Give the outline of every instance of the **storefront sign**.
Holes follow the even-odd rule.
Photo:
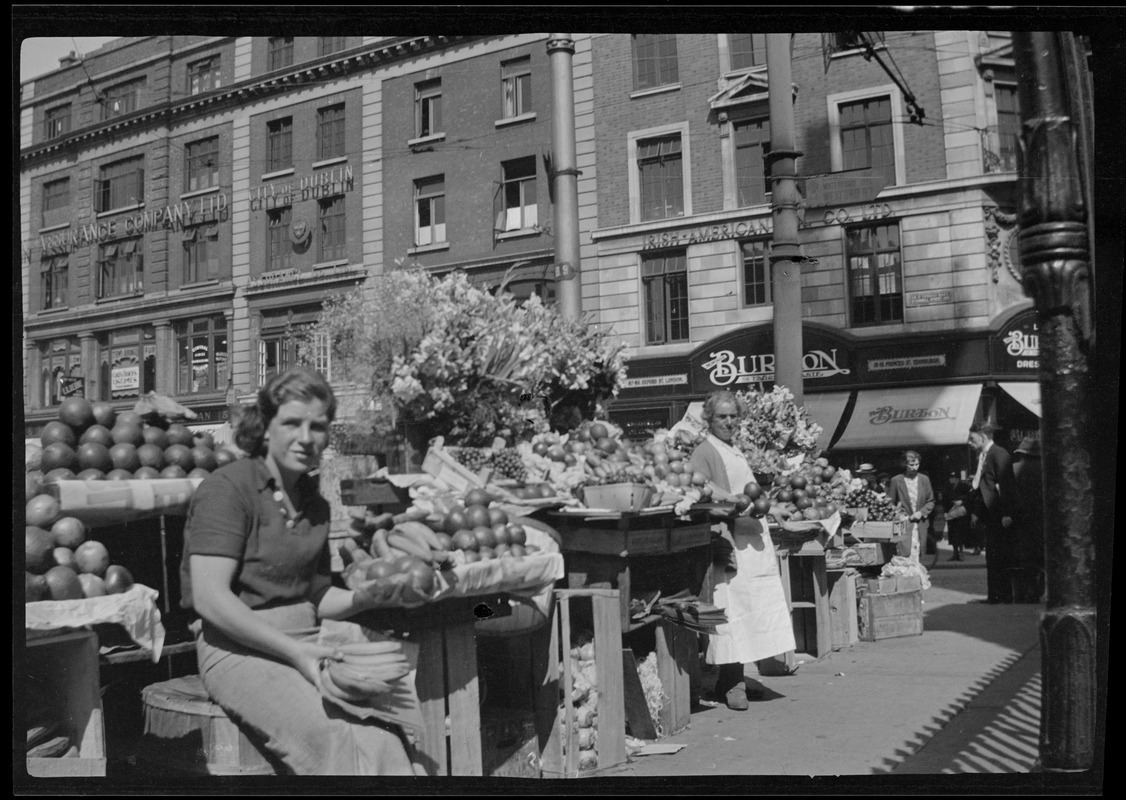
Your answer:
[[[291,206],[294,202],[338,195],[354,189],[353,170],[351,166],[343,166],[319,172],[314,175],[300,178],[296,183],[292,181],[267,184],[248,191],[249,209],[255,211]]]
[[[950,289],[938,289],[929,291],[907,292],[905,299],[905,303],[907,307],[920,307],[936,305],[948,304],[953,302],[953,291]]]
[[[904,358],[891,358],[870,360],[866,363],[868,371],[878,371],[904,369],[912,369],[928,367],[944,367],[946,363],[946,355],[937,355]]]
[[[704,227],[683,231],[669,231],[658,234],[653,234],[645,237],[642,249],[647,250],[681,246],[693,244],[743,238],[753,236],[768,236],[772,234],[772,219],[748,220]]]
[[[900,408],[890,405],[886,405],[869,411],[869,424],[876,425],[882,425],[888,423],[902,423],[953,419],[957,417],[949,406],[930,406],[911,408]]]
[[[61,377],[59,380],[59,392],[62,397],[83,397],[85,385],[83,377]]]
[[[874,221],[889,218],[893,212],[890,205],[886,203],[871,203],[859,207],[849,208],[828,209],[824,213],[822,222],[826,225],[836,224],[842,225],[860,221]]]
[[[684,385],[688,384],[688,374],[682,374],[627,378],[622,383],[622,388],[629,389],[657,386]]]
[[[762,353],[746,356],[742,355],[736,356],[732,350],[721,350],[711,353],[711,359],[702,365],[705,370],[710,370],[709,379],[714,386],[723,387],[733,383],[738,384],[772,382],[775,377],[775,357],[773,353]],[[836,363],[838,350],[834,349],[829,352],[818,350],[809,351],[803,357],[803,378],[807,379],[849,374],[851,370]]]
[[[872,201],[886,185],[886,179],[881,176],[836,174],[809,176],[804,183],[806,205],[810,208],[817,208],[831,206],[843,206],[851,203]]]
[[[140,389],[140,366],[122,366],[111,369],[111,390],[115,392]]]
[[[1038,325],[1034,310],[1020,314],[992,339],[993,368],[995,372],[1024,374],[1039,371],[1039,336]]]

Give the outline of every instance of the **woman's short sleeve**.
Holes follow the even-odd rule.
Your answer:
[[[191,502],[185,536],[186,554],[224,556],[238,559],[242,558],[250,530],[252,515],[246,504],[252,499],[246,495],[249,489],[238,485],[225,473],[214,473],[203,481],[196,489]]]

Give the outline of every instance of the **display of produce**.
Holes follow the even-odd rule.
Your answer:
[[[567,703],[561,701],[558,713],[559,724],[562,729],[561,740],[565,756],[568,741],[574,742],[579,752],[577,762],[578,770],[594,770],[598,765],[597,751],[599,690],[597,686],[595,652],[591,633],[576,631],[569,653],[571,681],[571,705],[573,709],[573,717],[570,722],[575,737],[567,737]]]
[[[87,538],[89,531],[85,524],[76,518],[62,515],[58,502],[48,495],[39,495],[28,501],[27,515],[28,523],[25,530],[25,601],[32,602],[47,600],[69,600],[124,593],[133,585],[133,579],[126,567],[110,563],[110,556],[104,544]]]
[[[847,508],[860,509],[866,509],[866,520],[871,521],[893,521],[906,516],[889,501],[886,495],[866,487],[856,489],[848,494],[844,504]]]

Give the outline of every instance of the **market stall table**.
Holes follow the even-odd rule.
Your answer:
[[[654,623],[659,678],[671,701],[660,710],[660,725],[666,735],[681,731],[689,724],[692,680],[698,668],[698,636],[658,615],[648,615],[639,620],[632,618],[630,600],[657,591],[666,596],[686,590],[702,600],[710,600],[708,574],[711,561],[711,524],[707,508],[692,509],[686,517],[679,517],[671,507],[655,507],[636,512],[593,512],[583,509],[565,509],[548,515],[561,536],[568,589],[608,587],[618,590],[622,634],[627,635]]]

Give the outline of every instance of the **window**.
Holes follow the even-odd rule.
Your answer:
[[[99,213],[140,204],[144,199],[144,160],[143,155],[107,164],[100,168],[100,176],[95,182],[95,211]]]
[[[415,181],[415,245],[420,246],[446,242],[444,176],[436,176]]]
[[[526,57],[502,62],[502,96],[503,102],[502,117],[506,119],[532,112],[531,79],[530,57]]]
[[[641,221],[680,216],[684,214],[681,138],[679,133],[637,141],[637,162],[639,181]]]
[[[766,34],[730,34],[728,38],[730,51],[731,70],[739,70],[766,66]]]
[[[437,79],[416,85],[416,137],[423,137],[436,135],[442,132],[442,107],[441,80]]]
[[[289,241],[291,220],[291,208],[287,206],[270,210],[266,213],[268,218],[267,239],[267,271],[275,271],[289,269],[291,265],[291,257],[292,249]]]
[[[874,46],[882,45],[885,40],[885,32],[881,31],[864,32],[852,31],[842,31],[829,34],[831,53],[860,49],[865,47],[865,40],[871,41]]]
[[[343,194],[335,197],[324,199],[318,201],[318,214],[320,229],[318,260],[322,262],[345,260],[347,258],[345,232],[345,199]]]
[[[268,41],[268,61],[267,70],[272,71],[293,65],[293,51],[294,37],[271,37]]]
[[[750,206],[764,203],[771,190],[770,179],[770,168],[765,159],[770,150],[770,128],[768,119],[754,119],[734,122],[732,126],[735,155],[736,183],[739,206]]]
[[[997,109],[1000,169],[1006,171],[1017,171],[1017,155],[1020,145],[1021,124],[1016,86],[997,83],[994,87]]]
[[[345,105],[342,103],[317,110],[317,156],[318,160],[345,156]]]
[[[304,345],[308,348],[301,352],[303,361],[320,373],[326,380],[331,381],[331,345],[329,336],[326,332],[320,331],[313,334]]]
[[[69,178],[63,178],[43,184],[41,199],[41,227],[50,227],[68,222],[70,200],[70,193]]]
[[[184,256],[183,284],[189,284],[218,279],[219,258],[218,245],[218,225],[213,222],[184,229],[182,240]]]
[[[266,336],[259,340],[259,351],[258,386],[264,386],[269,379],[297,364],[297,344],[294,332],[290,331],[285,333]]]
[[[44,118],[44,135],[47,140],[52,139],[64,135],[70,131],[71,119],[71,104],[67,104],[51,108],[46,110]]]
[[[538,216],[536,186],[536,162],[533,156],[502,163],[503,181],[499,197],[500,207],[497,214],[495,230],[504,232],[530,229],[538,224]]]
[[[639,91],[679,82],[675,34],[633,34],[634,90]]]
[[[646,326],[646,344],[658,344],[689,340],[689,324],[686,255],[684,250],[643,257],[642,264]]]
[[[43,259],[41,263],[42,310],[66,307],[68,296],[68,255],[64,254]]]
[[[849,275],[851,322],[853,326],[877,325],[903,321],[902,268],[898,224],[846,228],[846,253]]]
[[[143,79],[117,85],[106,89],[102,97],[102,119],[107,120],[136,111],[139,102],[140,90],[144,83]]]
[[[318,39],[318,56],[325,56],[345,49],[346,45],[346,37],[342,36],[320,36]]]
[[[840,147],[842,161],[841,166],[844,170],[866,169],[873,176],[883,176],[887,185],[896,185],[895,145],[893,134],[891,97],[881,96],[840,104],[839,109]]]
[[[228,381],[228,355],[227,322],[223,315],[198,318],[180,323],[177,327],[177,393],[182,394],[191,394],[218,391],[226,388]]]
[[[269,122],[267,128],[267,171],[272,172],[292,167],[292,118],[288,117]]]
[[[218,186],[218,168],[219,142],[218,137],[211,137],[199,141],[187,143],[185,147],[185,190],[190,192]]]
[[[187,72],[188,95],[193,96],[214,89],[221,88],[220,58],[217,54],[213,56],[188,64]]]
[[[41,376],[43,388],[43,406],[55,406],[68,396],[85,396],[85,385],[81,357],[81,348],[77,338],[54,340],[46,344],[41,352],[41,358],[43,366]]]
[[[772,286],[770,265],[768,260],[770,248],[767,240],[753,240],[740,243],[743,272],[743,302],[745,306],[766,305],[772,303]]]
[[[101,400],[114,400],[139,396],[155,389],[156,357],[155,332],[151,325],[140,328],[131,328],[112,331],[99,337],[101,356],[99,395]]]
[[[143,291],[143,256],[142,239],[136,238],[99,245],[97,260],[97,298],[129,296]]]

